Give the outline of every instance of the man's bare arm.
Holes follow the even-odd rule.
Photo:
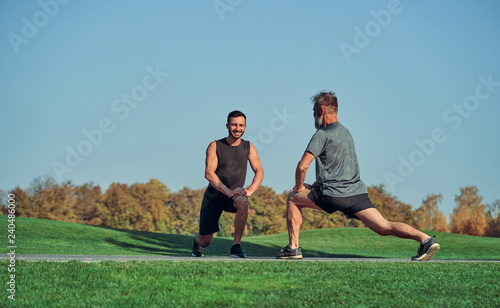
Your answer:
[[[293,189],[293,191],[297,193],[305,189],[304,183],[307,173],[309,167],[315,157],[311,152],[306,151],[303,155],[297,166],[295,176],[295,185]]]
[[[252,143],[250,143],[250,151],[248,157],[250,165],[254,173],[254,177],[252,183],[246,190],[246,197],[250,196],[257,190],[261,183],[264,177],[264,171],[263,169],[259,158],[256,149]]]

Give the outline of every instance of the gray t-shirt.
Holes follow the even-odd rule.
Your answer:
[[[367,187],[360,178],[359,166],[355,150],[354,142],[350,133],[343,125],[338,122],[333,122],[327,126],[319,129],[315,133],[309,143],[306,150],[311,153],[316,157],[316,185],[322,186],[323,194],[338,197],[347,197],[367,193]]]

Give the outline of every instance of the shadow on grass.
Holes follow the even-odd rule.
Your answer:
[[[351,259],[368,258],[372,259],[375,258],[380,259],[384,259],[383,257],[371,256],[358,255],[350,254],[335,254],[327,253],[319,251],[315,251],[303,250],[303,253],[304,257],[311,258],[341,258],[346,259],[353,258]]]
[[[190,235],[181,235],[159,233],[100,227],[126,233],[131,241],[123,241],[110,238],[104,240],[109,243],[137,254],[173,256],[190,256],[193,244],[194,236]],[[242,243],[242,247],[248,256],[257,257],[274,257],[280,250],[282,246],[267,243],[264,245],[246,242],[243,237]],[[228,238],[214,237],[211,245],[204,250],[205,256],[229,256],[233,240]],[[367,256],[347,254],[332,254],[319,251],[315,251],[303,250],[304,256],[310,258],[375,258],[371,256]]]

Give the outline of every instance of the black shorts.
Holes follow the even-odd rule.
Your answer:
[[[227,212],[236,213],[236,208],[234,207],[234,203],[233,199],[226,196],[219,197],[215,198],[208,198],[205,193],[203,199],[200,214],[199,235],[209,235],[215,233],[219,231],[219,219],[223,211]]]
[[[312,201],[318,206],[325,211],[330,214],[334,212],[339,211],[343,212],[347,218],[351,218],[360,219],[353,214],[369,208],[375,208],[371,202],[368,197],[367,193],[362,194],[348,197],[334,197],[322,194],[319,185],[315,187],[311,187],[311,190],[307,197]]]

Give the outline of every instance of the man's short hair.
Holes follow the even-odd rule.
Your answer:
[[[312,101],[316,107],[324,106],[334,111],[334,113],[337,113],[338,109],[338,102],[334,92],[330,92],[322,91],[318,93],[313,97],[312,96]]]
[[[244,113],[238,110],[237,110],[230,112],[227,117],[227,122],[229,125],[230,119],[230,118],[235,117],[239,117],[241,116],[245,118],[245,123],[246,121],[246,117]]]

